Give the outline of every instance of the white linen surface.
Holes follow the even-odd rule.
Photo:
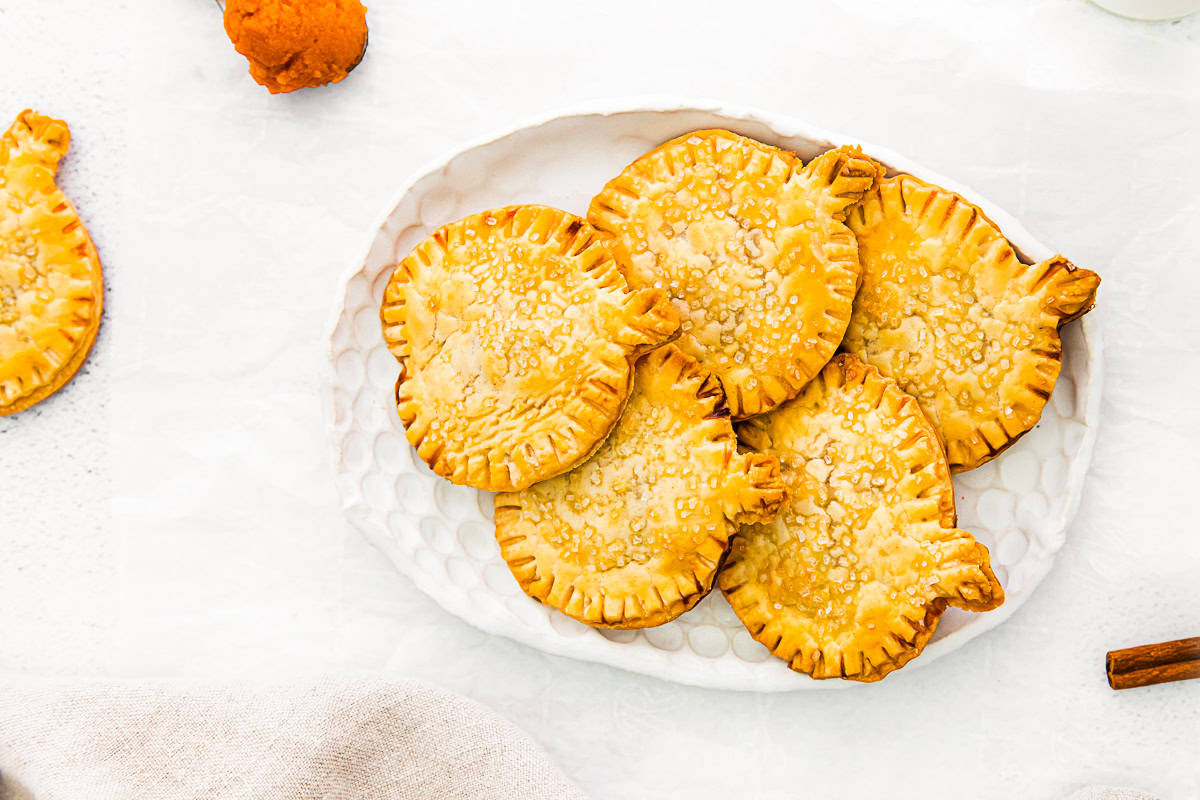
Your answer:
[[[249,79],[209,0],[108,2],[0,2],[0,109],[7,120],[28,104],[69,120],[75,137],[62,179],[95,236],[107,269],[109,306],[96,350],[81,376],[55,398],[0,425],[0,671],[129,679],[303,678],[330,672],[424,679],[474,698],[526,730],[581,787],[597,798],[861,796],[1055,799],[1093,782],[1137,787],[1167,800],[1200,796],[1193,744],[1200,739],[1200,691],[1190,682],[1115,693],[1103,681],[1105,650],[1200,633],[1200,544],[1194,510],[1200,381],[1200,195],[1200,19],[1153,26],[1116,19],[1082,0],[880,0],[572,3],[378,0],[370,8],[371,48],[363,65],[339,87],[273,98]],[[666,92],[773,109],[892,148],[973,187],[1017,215],[1035,235],[1104,277],[1098,310],[1107,343],[1103,426],[1079,516],[1055,567],[1034,598],[1004,625],[933,665],[852,691],[765,696],[703,691],[550,656],[476,631],[415,590],[343,520],[331,475],[323,405],[327,332],[340,284],[394,193],[411,173],[458,144],[555,108],[595,98]]]

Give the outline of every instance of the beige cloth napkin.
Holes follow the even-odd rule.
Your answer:
[[[301,687],[261,689],[141,688],[108,684],[77,688],[0,688],[0,800],[184,800],[192,798],[310,800],[586,800],[586,796],[553,766],[545,753],[520,730],[483,707],[458,695],[409,682],[370,681],[324,682]],[[1066,800],[1156,800],[1152,796],[1130,789],[1095,786],[1078,790]]]
[[[457,695],[413,683],[325,682],[304,687],[262,689],[140,688],[100,685],[83,688],[0,688],[0,800],[153,800],[157,798],[269,798],[273,800],[409,800],[585,800],[585,795],[553,766],[544,751],[514,726],[478,704]]]
[[[1065,800],[1158,800],[1153,796],[1134,789],[1108,786],[1090,786],[1078,790],[1069,795]]]

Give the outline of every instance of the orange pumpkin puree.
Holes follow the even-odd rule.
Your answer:
[[[227,0],[224,17],[226,32],[238,52],[249,60],[251,76],[272,93],[283,93],[302,88],[315,87],[342,80],[363,58],[367,41],[366,9],[359,0]]]

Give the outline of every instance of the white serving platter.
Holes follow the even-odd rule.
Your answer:
[[[470,144],[428,168],[406,184],[371,237],[365,257],[357,259],[340,293],[331,339],[330,420],[337,481],[349,519],[409,577],[445,609],[489,633],[506,636],[550,653],[603,663],[681,683],[722,689],[780,691],[862,686],[849,681],[817,681],[791,671],[751,639],[717,590],[677,621],[646,631],[601,631],[585,627],[525,596],[501,559],[493,536],[491,494],[449,484],[432,473],[409,447],[392,401],[398,368],[382,339],[377,313],[392,266],[436,227],[476,211],[517,203],[545,203],[583,215],[593,194],[632,159],[662,142],[691,130],[720,126],[794,151],[806,160],[833,146],[856,143],[895,172],[907,172],[958,192],[985,210],[1027,260],[1038,261],[1054,254],[1008,214],[974,192],[883,147],[867,144],[770,112],[712,104],[647,100],[606,103],[556,114]],[[955,479],[960,526],[975,533],[991,549],[993,566],[1007,593],[1005,606],[979,615],[949,609],[925,652],[905,670],[922,668],[1007,619],[1030,595],[1049,570],[1077,508],[1097,429],[1101,383],[1101,334],[1095,318],[1087,317],[1064,330],[1064,368],[1039,425],[997,460]]]

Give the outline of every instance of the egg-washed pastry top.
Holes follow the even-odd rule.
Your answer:
[[[446,225],[417,245],[396,267],[386,287],[381,313],[385,342],[401,364],[395,402],[409,441],[436,473],[458,484],[496,491],[520,489],[573,468],[592,453],[614,427],[629,395],[633,361],[642,353],[671,339],[678,329],[678,317],[661,289],[630,289],[604,239],[586,221],[551,207],[528,205],[489,210]]]
[[[640,628],[663,624],[682,614],[710,591],[738,521],[770,520],[786,497],[774,456],[739,453],[720,382],[672,344],[644,356],[637,364],[633,394],[617,427],[591,459],[570,472],[532,486],[520,492],[498,494],[495,500],[496,534],[504,559],[527,594],[588,625],[612,628]]]
[[[856,240],[843,223],[847,212],[882,177],[882,169],[856,148],[842,147],[822,154],[806,165],[794,154],[721,129],[684,134],[635,160],[593,199],[587,215],[592,224],[615,237],[615,252],[633,286],[661,288],[669,292],[683,319],[678,346],[718,376],[725,389],[735,420],[766,412],[797,392],[834,354],[848,323],[859,272]]]
[[[59,161],[69,149],[70,133],[66,123],[26,109],[0,139],[0,416],[16,413],[42,401],[72,378],[88,356],[100,325],[103,300],[103,279],[98,254],[76,211],[55,183]]]
[[[858,239],[863,278],[843,346],[899,382],[902,388],[916,397],[944,442],[952,471],[968,470],[991,459],[1035,425],[1055,385],[1063,361],[1059,327],[1093,307],[1100,278],[1090,270],[1077,268],[1060,255],[1033,265],[1023,263],[998,229],[979,209],[955,194],[905,174],[884,181],[849,214],[848,223]]]
[[[955,527],[954,490],[941,444],[914,399],[878,371],[848,354],[838,355],[798,396],[773,412],[738,425],[738,437],[755,450],[777,456],[790,499],[772,522],[742,526],[718,582],[728,601],[753,637],[795,670],[817,677],[876,681],[920,654],[948,605],[981,612],[1002,604],[1004,591],[991,570],[988,550],[970,534]]]

